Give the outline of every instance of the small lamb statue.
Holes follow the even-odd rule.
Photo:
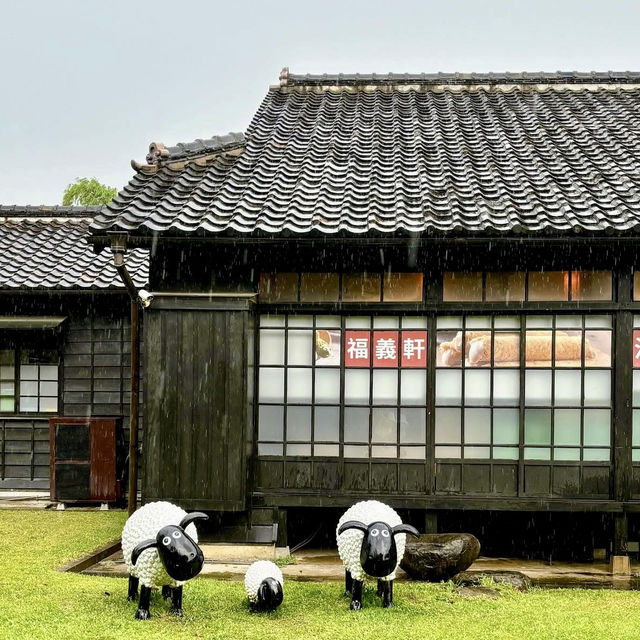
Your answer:
[[[273,611],[283,602],[283,576],[279,567],[271,561],[260,560],[255,562],[250,565],[245,575],[244,583],[249,602],[249,606],[252,613],[264,611]]]

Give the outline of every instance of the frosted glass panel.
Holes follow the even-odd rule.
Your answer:
[[[556,315],[556,328],[567,328],[580,329],[582,326],[582,315]]]
[[[344,445],[344,458],[368,458],[369,454],[368,450],[368,446]]]
[[[551,404],[551,371],[547,370],[526,370],[525,375],[525,404],[534,406],[539,405],[547,405]]]
[[[461,458],[461,447],[449,446],[435,446],[435,458]]]
[[[340,316],[334,316],[320,315],[316,317],[316,328],[340,328],[341,324],[341,320]]]
[[[2,381],[4,382],[0,382],[0,395],[5,396],[10,395],[8,396],[13,396],[14,394],[14,383],[12,382],[6,382]]]
[[[14,367],[8,366],[3,366],[1,367],[0,368],[0,378],[5,379],[10,378],[8,379],[12,379],[14,376]]]
[[[465,409],[464,416],[464,436],[465,443],[482,444],[489,444],[491,441],[491,409]]]
[[[313,331],[291,330],[288,333],[288,365],[311,365],[313,352]]]
[[[505,328],[520,328],[520,318],[517,316],[494,316],[494,326],[496,329]]]
[[[611,406],[611,372],[604,370],[586,370],[584,376],[584,402],[585,406]]]
[[[311,407],[290,407],[287,408],[287,441],[309,441],[311,438]]]
[[[277,441],[283,441],[284,408],[281,406],[259,406],[259,420],[258,437],[260,441],[270,440]]]
[[[264,327],[285,327],[285,316],[281,315],[262,314],[260,317],[260,325]]]
[[[461,443],[461,413],[460,409],[448,408],[436,408],[435,441],[438,443]]]
[[[556,370],[555,375],[555,406],[580,406],[581,402],[581,371],[577,370]]]
[[[580,460],[580,448],[561,448],[555,447],[553,453],[554,460],[561,461],[575,461]]]
[[[408,409],[402,408],[400,412],[400,442],[413,443],[422,443],[426,441],[426,411],[423,409]]]
[[[603,315],[585,315],[585,327],[590,328],[611,328],[612,325],[611,316]]]
[[[40,394],[46,396],[57,396],[58,392],[58,382],[40,382]]]
[[[40,365],[40,380],[58,380],[58,365]]]
[[[277,368],[267,368],[261,367],[259,371],[259,400],[262,402],[282,402],[284,399],[284,370]]]
[[[21,365],[20,370],[20,376],[21,380],[37,380],[38,376],[38,369],[37,365]]]
[[[300,315],[298,316],[294,315],[290,315],[288,319],[288,327],[313,327],[313,317],[309,315]]]
[[[583,460],[588,461],[601,461],[610,462],[610,450],[603,448],[601,449],[583,449]]]
[[[372,409],[372,442],[381,443],[395,443],[397,440],[397,409],[384,408],[382,409]]]
[[[584,411],[584,424],[583,428],[584,436],[584,445],[601,445],[608,446],[610,443],[611,419],[609,410],[588,409]]]
[[[554,443],[557,445],[569,445],[580,446],[580,431],[581,419],[580,415],[581,411],[578,409],[558,409],[554,411]]]
[[[336,369],[323,369],[317,368],[315,372],[315,401],[318,403],[339,403],[340,399],[340,370]]]
[[[494,444],[518,444],[519,440],[519,409],[495,409],[493,413],[493,432]]]
[[[552,328],[553,319],[551,315],[543,315],[535,316],[531,315],[526,317],[526,328]]]
[[[311,403],[312,399],[312,369],[290,368],[287,371],[287,396],[288,402],[306,402]]]
[[[525,447],[524,452],[524,460],[550,460],[551,456],[550,449],[548,448],[541,448]]]
[[[345,404],[369,404],[370,371],[366,369],[345,369]]]
[[[520,382],[520,370],[493,370],[493,387],[494,405],[499,406],[514,406],[519,404]]]
[[[339,445],[324,444],[316,445],[314,447],[314,455],[316,456],[335,457],[339,456]]]
[[[436,325],[438,329],[449,329],[462,328],[462,322],[463,320],[461,316],[441,316],[437,318],[437,325]]]
[[[395,370],[375,370],[373,373],[373,400],[372,404],[397,404],[397,391],[398,372]]]
[[[633,370],[633,406],[640,406],[640,370]]]
[[[345,318],[345,327],[349,329],[366,328],[371,328],[371,318],[368,316],[352,316]]]
[[[260,364],[267,364],[280,365],[284,364],[285,338],[285,332],[282,330],[260,330],[260,349],[259,358]]]
[[[493,458],[498,459],[517,460],[519,456],[519,449],[516,447],[493,447]]]
[[[20,393],[24,395],[29,395],[34,396],[38,395],[38,382],[34,381],[24,382],[26,381],[20,381]]]
[[[490,447],[464,446],[464,459],[470,459],[474,458],[477,459],[486,459],[490,457]]]
[[[529,409],[525,411],[525,444],[536,445],[543,445],[550,444],[551,438],[551,411],[547,409]]]
[[[311,456],[311,444],[287,444],[286,449],[286,455],[291,456]]]
[[[589,330],[585,332],[585,354],[584,367],[611,367],[611,357],[612,353],[611,346],[611,331],[595,331]]]
[[[406,405],[422,405],[426,404],[426,370],[403,370],[401,373],[401,404]]]
[[[344,438],[345,442],[369,442],[369,409],[359,408],[352,408],[346,407],[344,410]]]
[[[633,409],[632,436],[632,446],[640,446],[640,409]]]
[[[477,370],[465,370],[465,403],[471,405],[485,405],[490,404],[490,395],[491,373],[489,369]]]
[[[0,400],[0,411],[7,412],[14,412],[14,397],[2,397]]]
[[[399,328],[399,316],[377,316],[373,318],[373,328]]]
[[[465,320],[465,327],[468,329],[480,328],[484,328],[489,329],[491,326],[491,318],[488,316],[467,316]]]
[[[426,451],[425,447],[401,446],[400,449],[400,459],[419,459],[424,460],[426,457]]]
[[[315,407],[314,438],[315,441],[320,441],[339,442],[339,407]]]
[[[47,398],[40,398],[39,403],[39,410],[42,412],[53,412],[57,411],[57,397],[51,397]]]
[[[462,372],[458,370],[436,370],[436,404],[452,404],[457,405],[461,404],[462,376]]]
[[[397,458],[397,450],[396,446],[389,446],[373,445],[371,448],[372,453],[371,454],[373,458]]]
[[[427,317],[419,317],[407,316],[402,319],[402,328],[427,329]]]
[[[262,456],[266,456],[270,455],[277,456],[283,456],[283,444],[267,444],[259,443],[258,448],[258,454]]]

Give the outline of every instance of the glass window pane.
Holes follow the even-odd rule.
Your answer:
[[[40,380],[57,381],[58,379],[58,365],[40,365]]]
[[[488,272],[486,275],[486,301],[490,302],[499,301],[509,302],[512,301],[524,301],[525,297],[525,274],[522,272]]]
[[[286,448],[286,452],[287,456],[311,456],[311,444],[287,444]]]
[[[465,319],[465,329],[490,329],[491,325],[491,316],[467,316]],[[481,335],[490,335],[489,332],[481,332],[480,336]]]
[[[47,396],[57,396],[58,392],[58,382],[40,382],[40,395]]]
[[[410,409],[402,408],[400,412],[400,443],[422,443],[426,442],[426,411],[423,409]]]
[[[397,404],[398,392],[397,386],[398,382],[398,372],[395,370],[373,370],[373,404]]]
[[[477,370],[469,369],[465,371],[465,403],[469,405],[486,405],[490,404],[491,391],[491,370]]]
[[[288,402],[306,402],[311,403],[312,399],[312,370],[304,368],[287,368],[287,398]]]
[[[494,327],[497,329],[516,329],[520,327],[520,318],[517,316],[494,316]]]
[[[555,384],[554,388],[555,394],[555,406],[580,406],[581,402],[581,371],[577,370],[555,370]],[[543,372],[534,372],[538,374]]]
[[[632,452],[632,461],[634,462],[636,462],[640,461],[640,449],[633,449]]]
[[[461,447],[449,446],[435,446],[435,458],[454,458],[459,459],[461,456]]]
[[[371,456],[374,458],[397,458],[397,446],[389,446],[373,445],[371,448]]]
[[[497,406],[514,406],[519,404],[520,386],[520,370],[493,370],[493,403]]]
[[[285,327],[285,316],[281,315],[265,314],[260,314],[260,327]]]
[[[288,326],[291,327],[309,327],[309,328],[313,326],[313,316],[309,315],[292,315],[294,314],[288,316]]]
[[[4,380],[9,379],[13,379],[15,376],[14,367],[7,366],[3,366],[1,367],[0,368],[0,378]]]
[[[551,457],[550,448],[534,447],[524,447],[524,460],[550,460]]]
[[[367,369],[345,369],[345,387],[344,391],[345,397],[345,404],[369,404],[370,371]]]
[[[435,416],[435,443],[461,443],[461,413],[460,409],[454,408],[437,408]]]
[[[57,397],[46,397],[39,399],[39,411],[44,412],[57,412]]]
[[[4,366],[11,366],[11,369],[13,369],[13,364],[15,360],[15,353],[13,349],[0,349],[0,371],[4,371]]]
[[[261,330],[260,335],[259,358],[260,364],[279,365],[284,365],[285,338],[285,334],[284,330]]]
[[[327,403],[336,404],[340,402],[340,369],[322,369],[318,368],[315,372],[315,403]]]
[[[314,441],[339,442],[339,424],[340,414],[339,407],[315,407],[314,412]]]
[[[558,367],[578,367],[582,366],[582,336],[580,332],[555,331],[555,365]]]
[[[437,343],[438,345],[436,367],[460,367],[462,363],[462,331],[437,331]]]
[[[419,316],[406,316],[402,318],[402,328],[407,329],[427,329],[427,318]]]
[[[261,273],[260,277],[259,292],[261,302],[293,302],[297,301],[298,295],[298,273],[279,273],[275,274]]]
[[[20,395],[38,396],[38,382],[34,381],[20,381]]]
[[[584,402],[585,406],[611,406],[611,372],[606,370],[586,370],[584,374]]]
[[[347,329],[370,328],[371,326],[371,318],[368,316],[351,316],[345,318],[345,326]]]
[[[20,396],[20,412],[37,412],[38,408],[38,402],[36,397],[24,397]]]
[[[468,301],[482,301],[482,272],[446,272],[443,277],[443,301],[447,302]]]
[[[547,367],[551,365],[552,333],[549,331],[527,331],[525,338],[525,354],[526,366],[531,367]]]
[[[569,271],[542,271],[540,272],[529,272],[528,279],[528,301],[557,301],[568,300]]]
[[[369,442],[369,408],[355,408],[345,407],[344,412],[344,442]]]
[[[640,409],[633,409],[632,426],[632,445],[640,447]]]
[[[489,444],[491,441],[491,409],[464,409],[464,440],[466,444]]]
[[[597,461],[610,462],[610,449],[601,448],[599,449],[583,449],[583,460],[588,461]]]
[[[611,367],[611,331],[594,331],[590,330],[585,332],[585,360],[584,367]]]
[[[519,440],[519,409],[494,409],[493,414],[493,438],[494,444],[518,444]]]
[[[517,460],[519,457],[519,449],[516,447],[493,447],[493,455],[494,459],[498,459]]]
[[[380,302],[381,282],[380,274],[372,274],[362,273],[360,274],[344,274],[342,280],[342,300],[346,302]]]
[[[462,328],[463,319],[462,316],[439,316],[437,319],[437,323],[436,325],[438,329],[453,329]]]
[[[571,275],[572,289],[572,300],[583,300],[587,301],[608,300],[612,300],[612,276],[611,271],[572,271]]]
[[[488,459],[490,456],[490,447],[464,446],[464,459]]]
[[[264,402],[282,402],[284,399],[284,370],[280,368],[271,368],[261,367],[259,370],[259,401]]]
[[[612,323],[611,316],[605,315],[585,315],[585,327],[590,328],[612,328]]]
[[[316,317],[316,327],[333,328],[341,328],[341,316],[334,316],[320,315]]]
[[[258,439],[261,441],[283,441],[284,407],[280,406],[259,406],[258,429]]]
[[[530,315],[526,317],[526,328],[551,328],[553,323],[553,317],[549,315]]]
[[[14,382],[0,382],[0,396],[14,396]]]
[[[20,380],[38,380],[38,365],[21,365],[20,370]]]
[[[427,379],[425,370],[403,370],[401,373],[401,404],[406,405],[422,405],[426,404],[426,383]]]
[[[263,456],[270,456],[268,455],[277,456],[283,456],[283,444],[267,444],[259,443],[258,448],[258,455]]]
[[[333,457],[339,456],[339,445],[327,444],[314,444],[314,456]]]
[[[547,370],[525,370],[525,404],[530,406],[551,405],[551,379],[552,381],[551,371]]]
[[[369,456],[368,446],[350,445],[344,445],[344,458],[368,458]]]
[[[461,405],[462,377],[462,372],[459,370],[436,370],[436,404],[442,405],[446,404]]]
[[[423,297],[422,293],[423,285],[423,274],[419,273],[385,273],[383,281],[383,301],[388,302],[399,302],[422,301]]]
[[[301,273],[300,302],[315,302],[338,301],[339,297],[339,275],[336,273]]]
[[[561,461],[576,461],[580,460],[580,448],[572,448],[554,447],[553,456],[554,460]]]
[[[546,445],[550,444],[551,438],[551,411],[548,409],[527,409],[525,412],[525,444],[532,445]]]
[[[426,457],[426,447],[410,446],[400,446],[400,459],[417,459],[424,460]]]
[[[15,411],[15,406],[14,397],[0,397],[0,411],[5,412],[11,412]]]
[[[567,445],[580,446],[580,437],[581,413],[580,409],[556,409],[554,412],[554,443],[557,445]]]
[[[611,423],[610,410],[600,409],[585,409],[583,418],[584,422],[583,430],[584,434],[584,446],[597,445],[609,446],[610,442]]]
[[[311,407],[288,406],[287,409],[287,420],[286,437],[287,441],[301,441],[306,442],[311,440]]]
[[[640,406],[640,370],[633,370],[633,406]]]
[[[583,316],[571,314],[572,315],[556,315],[556,328],[560,328],[581,329],[582,327]]]
[[[375,316],[373,319],[373,327],[379,329],[395,329],[399,328],[400,324],[400,318],[397,316]]]
[[[314,352],[316,366],[340,366],[341,362],[341,347],[342,335],[339,330],[318,329],[315,333],[314,344]]]
[[[394,408],[377,408],[372,410],[372,442],[383,443],[393,443],[397,442],[397,410]]]
[[[520,333],[514,332],[495,332],[494,337],[493,352],[494,366],[499,367],[520,367]]]

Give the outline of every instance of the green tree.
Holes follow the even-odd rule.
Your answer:
[[[63,205],[78,205],[83,206],[108,204],[117,194],[117,189],[100,183],[96,178],[77,178],[75,182],[69,184],[64,192],[62,202]]]

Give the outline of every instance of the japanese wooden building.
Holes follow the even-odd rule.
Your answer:
[[[636,277],[640,222],[640,73],[350,75],[293,75],[286,70],[267,94],[246,131],[169,147],[154,142],[144,163],[133,163],[135,176],[110,205],[94,214],[91,241],[98,250],[126,241],[126,264],[147,250],[153,303],[144,311],[144,383],[143,500],[170,499],[185,507],[246,515],[248,523],[285,523],[287,512],[343,507],[363,498],[378,498],[400,509],[419,526],[435,527],[433,514],[522,513],[596,514],[620,554],[640,508],[640,368],[640,277]]]

